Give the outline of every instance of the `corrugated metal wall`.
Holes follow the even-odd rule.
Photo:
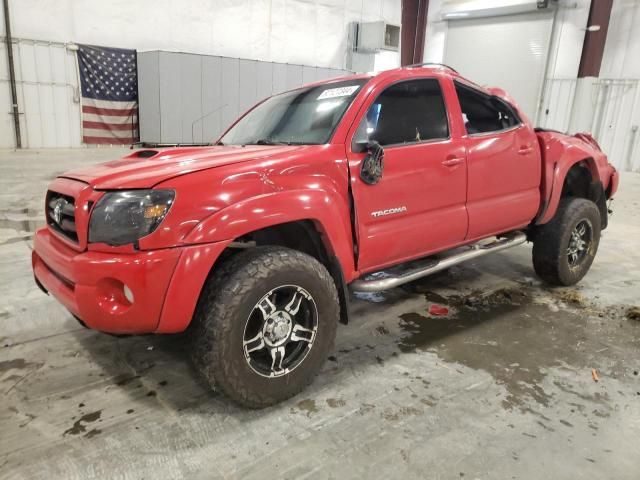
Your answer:
[[[567,132],[570,128],[570,122],[573,103],[575,95],[577,79],[573,78],[548,78],[545,83],[543,94],[543,101],[538,114],[538,126]]]
[[[67,50],[63,43],[49,42],[21,39],[14,39],[13,47],[23,146],[27,148],[54,147],[75,147],[81,145],[80,110],[75,52]],[[0,148],[11,148],[15,146],[15,137],[12,117],[9,113],[11,109],[11,99],[7,63],[6,39],[2,36],[0,46]]]
[[[597,140],[613,165],[621,171],[640,171],[640,98],[640,79],[596,79],[589,98],[584,99],[589,105],[587,111],[592,112],[589,119],[574,119],[574,125],[571,118],[576,98],[577,79],[547,79],[545,94],[539,116],[539,126],[574,133],[578,130],[589,130]],[[582,127],[575,126],[579,120]]]
[[[314,81],[344,75],[349,72],[342,70],[214,56],[160,51],[138,52],[140,141],[152,143],[195,143],[212,141],[243,112],[265,97]]]
[[[592,132],[611,161],[619,169],[625,171],[640,171],[640,132],[638,132],[640,124],[640,80],[624,79],[601,79],[596,82],[595,109],[592,126]]]

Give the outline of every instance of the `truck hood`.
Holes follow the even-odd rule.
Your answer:
[[[295,151],[310,148],[309,146],[266,146],[250,145],[245,146],[178,147],[172,148],[138,150],[118,160],[89,166],[67,172],[58,176],[88,183],[96,190],[150,188],[159,183],[170,178],[202,170],[253,160],[262,160],[289,155]]]

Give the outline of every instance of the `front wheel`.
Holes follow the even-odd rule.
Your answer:
[[[300,392],[316,375],[333,347],[339,315],[339,306],[336,287],[327,269],[315,259],[298,251],[277,247],[257,247],[236,255],[219,268],[205,286],[196,311],[193,354],[195,363],[211,386],[220,390],[233,400],[245,406],[255,408],[265,407],[282,401]]]
[[[599,210],[594,202],[580,198],[566,198],[561,201],[555,216],[550,222],[539,227],[534,235],[533,256],[533,263],[536,273],[545,281],[553,285],[566,286],[574,285],[586,275],[595,257],[599,244],[601,228],[601,222]]]

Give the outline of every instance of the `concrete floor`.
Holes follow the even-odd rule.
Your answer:
[[[640,304],[640,174],[624,174],[610,228],[604,233],[593,269],[576,289],[548,289],[533,276],[529,245],[486,257],[404,288],[353,300],[353,323],[339,328],[336,349],[313,385],[295,399],[262,411],[245,411],[203,387],[190,367],[180,338],[155,336],[118,338],[82,329],[60,305],[34,287],[30,266],[31,235],[35,227],[43,223],[42,204],[47,182],[61,171],[81,164],[119,156],[124,150],[89,150],[0,153],[0,317],[2,324],[0,359],[0,478],[68,478],[401,478],[636,479],[640,477],[640,322],[626,318],[627,307]],[[437,318],[426,313],[432,303],[449,307],[449,316]],[[599,382],[591,377],[596,368]]]

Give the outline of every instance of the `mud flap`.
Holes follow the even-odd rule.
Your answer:
[[[350,312],[349,311],[349,294],[347,284],[346,284],[340,263],[336,257],[332,257],[329,259],[330,273],[336,285],[340,307],[340,323],[348,324]]]
[[[607,229],[608,223],[608,210],[606,202],[606,198],[603,186],[600,181],[592,181],[589,187],[589,191],[588,196],[597,206],[600,213],[601,223],[601,230]]]

